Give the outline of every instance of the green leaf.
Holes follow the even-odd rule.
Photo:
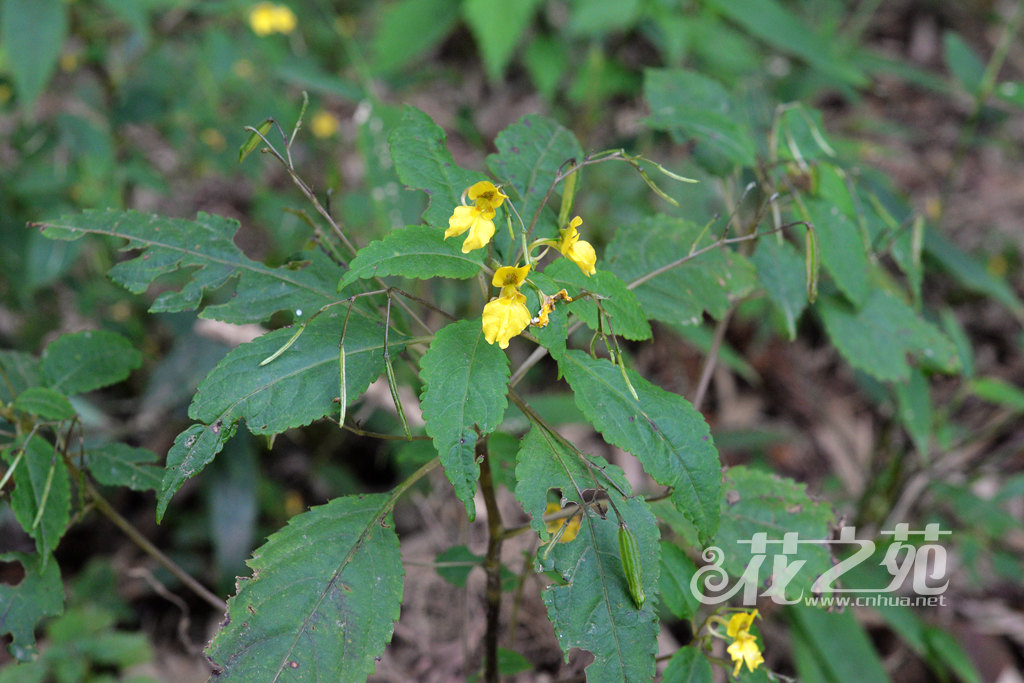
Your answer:
[[[696,72],[680,69],[646,69],[644,75],[644,95],[652,112],[646,123],[653,129],[669,131],[679,143],[696,137],[701,145],[723,162],[714,161],[706,165],[711,172],[728,171],[731,165],[752,166],[755,161],[756,148],[750,128],[744,123],[737,104],[720,83]]]
[[[248,564],[253,569],[253,578],[240,580],[237,595],[229,600],[226,622],[207,648],[218,681],[262,681],[281,680],[331,682],[364,681],[374,668],[376,658],[390,640],[400,609],[404,574],[398,540],[389,512],[391,501],[386,494],[341,497],[296,516],[254,553]]]
[[[465,0],[462,4],[462,12],[481,54],[489,80],[493,82],[499,82],[517,45],[521,41],[541,0],[522,0],[512,3],[501,0]]]
[[[690,581],[698,569],[681,548],[671,543],[661,542],[661,571],[659,587],[664,606],[677,618],[687,620],[691,619],[697,614],[700,604],[690,588]]]
[[[659,570],[657,522],[642,498],[621,498],[616,504],[623,520],[636,535],[642,572],[643,592],[650,597],[638,611],[627,587],[618,546],[618,523],[612,513],[604,519],[592,513],[586,515],[577,536],[572,542],[556,545],[552,553],[554,569],[567,584],[550,586],[543,591],[543,598],[560,644],[565,653],[576,647],[590,651],[595,659],[587,668],[588,681],[633,681],[652,680],[657,646],[658,623],[655,608]],[[619,498],[618,492],[611,491],[609,495]]]
[[[776,0],[750,0],[739,4],[725,0],[714,0],[710,4],[718,11],[750,33],[783,53],[799,57],[823,74],[846,85],[861,87],[867,85],[868,79],[849,57],[837,53],[845,41],[838,40],[837,36],[821,34]]]
[[[523,55],[523,62],[537,91],[548,101],[553,98],[560,83],[569,66],[569,49],[564,42],[546,35],[536,35],[528,44]],[[1024,107],[1024,102],[1020,106]]]
[[[675,324],[698,324],[705,309],[712,317],[719,318],[728,310],[730,302],[751,292],[755,283],[755,274],[751,263],[739,254],[726,248],[716,248],[668,269],[632,289],[649,317]],[[627,284],[687,257],[696,250],[709,246],[717,239],[709,235],[701,236],[703,230],[699,225],[662,215],[620,227],[605,253],[609,269]]]
[[[954,636],[941,628],[929,626],[924,628],[923,634],[927,643],[929,659],[933,662],[946,665],[943,667],[936,667],[940,673],[943,668],[947,668],[955,674],[957,678],[965,683],[981,683],[981,677],[974,662]]]
[[[346,314],[342,307],[335,307],[312,320],[291,347],[272,362],[260,367],[260,362],[280,348],[295,332],[290,328],[275,330],[229,352],[200,384],[189,409],[189,416],[206,424],[221,423],[227,425],[243,418],[252,434],[275,434],[310,423],[315,420],[338,411],[338,347]],[[383,370],[384,329],[353,311],[348,323],[345,339],[346,367],[346,395],[350,404],[358,399]],[[393,355],[402,348],[402,336],[392,331],[389,337],[390,350]]]
[[[19,99],[20,108],[25,115],[29,114],[53,73],[66,37],[68,28],[67,10],[62,0],[5,0],[0,7],[0,43],[3,47],[3,55],[6,68],[10,70]]]
[[[504,676],[511,676],[534,668],[530,661],[516,651],[500,647],[497,650],[497,660],[499,673]]]
[[[808,200],[806,204],[807,220],[815,226],[823,265],[835,281],[840,290],[857,306],[862,305],[870,292],[871,288],[868,277],[869,271],[868,261],[863,239],[859,228],[839,207],[820,200]]]
[[[133,447],[120,443],[112,443],[102,446],[88,449],[85,458],[85,465],[94,478],[102,484],[109,486],[125,486],[137,491],[155,490],[159,488],[163,472],[162,468],[153,464],[158,460],[157,455],[148,449]]]
[[[39,384],[39,360],[31,354],[23,352],[7,350],[0,350],[0,366],[7,381],[0,380],[0,402],[7,403],[15,400],[16,396],[29,388]]]
[[[427,226],[411,226],[390,232],[383,240],[374,241],[359,251],[341,281],[340,288],[344,288],[359,279],[365,279],[377,276],[398,275],[411,278],[428,279],[435,277],[466,279],[475,276],[481,269],[485,250],[475,250],[467,254],[461,253],[462,239],[445,240],[442,231],[435,227]]]
[[[69,395],[84,393],[122,381],[135,369],[141,365],[142,356],[127,339],[115,333],[104,330],[94,330],[63,335],[49,344],[43,352],[40,367],[42,380],[53,389]]]
[[[612,31],[623,31],[632,27],[635,23],[641,4],[639,0],[576,0],[572,5],[572,11],[567,28],[569,35],[586,36],[599,36]]]
[[[807,287],[804,260],[794,247],[787,242],[781,242],[770,236],[759,240],[757,248],[751,260],[757,270],[759,280],[764,287],[768,297],[783,315],[790,341],[796,338],[796,324],[807,304]]]
[[[972,49],[958,34],[952,31],[946,31],[943,36],[943,43],[945,60],[948,67],[955,78],[967,92],[973,95],[979,92],[985,72],[985,65]]]
[[[618,367],[605,360],[594,359],[579,350],[569,350],[558,363],[575,394],[576,403],[587,418],[609,443],[631,452],[658,483],[673,488],[672,499],[674,505],[694,524],[703,540],[710,540],[718,525],[721,478],[718,456],[705,421],[689,402],[652,384],[632,370],[627,372],[640,400],[633,399]]]
[[[14,473],[15,489],[11,492],[10,503],[16,518],[26,533],[35,540],[38,553],[44,557],[44,562],[57,547],[68,526],[70,515],[70,482],[66,465],[52,445],[39,436],[35,436],[28,441],[3,450],[3,459],[10,467],[23,450],[23,455]]]
[[[178,436],[168,455],[167,466],[158,499],[158,520],[162,517],[170,498],[186,480],[199,472],[217,455],[242,418],[252,434],[276,434],[338,412],[340,407],[334,402],[339,393],[338,348],[346,312],[335,307],[312,320],[291,347],[270,363],[260,366],[260,362],[278,350],[295,332],[286,327],[266,334],[229,352],[201,383],[189,409],[189,416],[204,423],[194,425]],[[345,385],[348,404],[358,399],[383,370],[383,330],[354,311],[350,318],[345,339],[346,365]],[[401,336],[392,331],[389,339],[392,355],[402,348]]]
[[[434,569],[441,578],[455,586],[461,588],[465,587],[468,576],[472,569],[483,564],[484,558],[471,552],[465,545],[451,547],[437,555],[435,561],[437,565]]]
[[[156,519],[158,523],[162,520],[171,498],[186,480],[197,474],[212,461],[235,431],[236,424],[225,425],[218,422],[211,425],[197,424],[191,426],[177,436],[166,458],[166,468],[162,478],[157,500]]]
[[[459,3],[449,0],[402,0],[387,5],[381,14],[380,24],[372,46],[373,59],[371,63],[378,70],[386,73],[395,72],[440,43],[456,24],[459,16]]]
[[[974,379],[969,383],[968,387],[972,394],[985,401],[1006,407],[1017,413],[1024,413],[1024,390],[995,377],[979,377]]]
[[[753,560],[767,557],[763,554],[757,555],[750,541],[757,534],[764,533],[768,542],[767,559],[759,565],[757,575],[751,577],[759,594],[768,583],[774,568],[773,555],[778,555],[775,550],[787,532],[797,533],[800,541],[827,540],[830,534],[830,525],[834,519],[833,511],[826,505],[815,502],[806,494],[805,485],[773,474],[740,466],[729,468],[726,476],[719,527],[713,545],[723,550],[722,567],[733,577],[743,576],[746,570],[757,565]],[[786,551],[786,561],[790,563],[806,562],[786,585],[785,596],[790,599],[811,595],[814,581],[832,567],[830,552],[825,544],[801,542],[794,552]]]
[[[612,512],[604,520],[591,507],[586,507],[579,533],[571,542],[554,544],[550,551],[541,551],[541,570],[557,572],[566,585],[548,587],[543,594],[550,618],[564,652],[575,646],[591,651],[596,659],[587,669],[588,680],[630,681],[651,679],[658,631],[655,607],[660,566],[657,524],[645,501],[638,497],[625,498],[614,488],[607,488],[610,483],[627,494],[631,491],[621,469],[597,457],[585,457],[573,451],[543,427],[535,424],[523,440],[517,459],[515,495],[531,518],[531,525],[545,541],[550,537],[543,521],[549,489],[558,489],[564,498],[579,505],[584,501],[580,494],[587,489],[605,488],[638,541],[642,586],[648,599],[638,611],[630,595],[619,554],[618,539],[618,521]]]
[[[626,284],[611,272],[600,270],[592,276],[587,276],[571,260],[560,258],[545,268],[544,274],[552,279],[557,289],[566,288],[570,296],[577,297],[582,289],[602,296],[601,305],[610,318],[614,333],[627,339],[639,341],[649,339],[652,333],[640,303],[635,294],[627,288]],[[569,310],[580,317],[591,329],[598,330],[598,306],[592,299],[586,297],[575,300],[569,305]],[[603,330],[609,331],[606,324]]]
[[[570,159],[581,160],[585,154],[573,133],[556,122],[535,114],[523,117],[499,133],[494,141],[499,153],[488,156],[487,163],[493,175],[515,191],[510,195],[521,218],[528,227],[559,170]],[[549,210],[544,217],[545,226],[550,233],[539,230],[535,231],[535,236],[554,235],[555,213]]]
[[[31,659],[35,649],[34,631],[37,624],[43,617],[59,615],[64,609],[64,591],[57,561],[48,561],[40,556],[17,552],[0,553],[0,562],[19,562],[24,568],[25,576],[18,585],[0,584],[0,635],[12,634],[12,641],[8,646],[8,651],[16,658],[23,661]]]
[[[662,683],[713,683],[714,680],[710,663],[707,657],[695,647],[683,647],[676,651],[671,658],[663,674]]]
[[[853,612],[826,612],[820,609],[797,605],[786,609],[792,628],[795,661],[800,680],[812,680],[824,683],[842,683],[855,680],[883,683],[890,679],[863,627],[858,622]]]
[[[194,221],[110,210],[105,211],[88,211],[41,224],[43,234],[54,239],[75,240],[87,234],[102,235],[127,239],[126,249],[137,249],[143,252],[134,258],[118,263],[109,273],[110,278],[134,293],[143,293],[158,277],[189,268],[189,278],[180,291],[166,291],[156,298],[149,311],[162,312],[196,310],[205,292],[218,288],[236,278],[236,295],[226,303],[205,308],[199,316],[235,323],[261,322],[280,310],[315,310],[336,300],[337,267],[325,256],[317,252],[308,252],[308,262],[271,268],[247,258],[235,245],[233,238],[239,226],[238,221],[200,212]]]
[[[485,179],[481,174],[468,171],[457,166],[446,146],[446,136],[443,130],[432,121],[428,115],[408,105],[404,111],[400,125],[393,130],[388,139],[391,154],[398,177],[407,188],[424,190],[429,197],[429,204],[422,217],[429,226],[447,229],[455,207],[460,205],[462,193],[475,183]]]
[[[471,522],[475,517],[474,499],[480,467],[476,461],[475,447],[478,435],[488,434],[500,426],[507,403],[506,397],[510,373],[508,357],[498,346],[486,343],[479,318],[450,324],[436,334],[421,362],[421,374],[424,384],[421,404],[427,432],[432,438],[447,476],[459,498],[464,502]]]
[[[1020,320],[1024,320],[1024,304],[1004,279],[991,274],[970,255],[934,229],[926,230],[924,248],[926,255],[937,261],[941,268],[957,279],[964,287],[973,292],[991,297],[1006,307]]]
[[[910,435],[916,449],[922,456],[927,457],[929,452],[929,444],[932,428],[933,412],[928,379],[920,369],[911,368],[909,381],[902,383],[897,383],[894,387],[900,420]]]
[[[30,387],[19,394],[14,403],[14,408],[29,414],[37,416],[45,420],[63,420],[72,418],[76,413],[70,402],[64,394],[53,389],[42,387]]]
[[[956,349],[946,336],[935,327],[921,319],[904,301],[878,288],[871,294],[861,310],[854,311],[837,299],[825,298],[821,300],[819,308],[831,340],[850,364],[881,381],[906,381],[911,372],[906,356],[913,356],[933,368],[952,373],[958,368],[959,360]]]

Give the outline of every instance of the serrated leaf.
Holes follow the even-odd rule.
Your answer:
[[[475,445],[479,434],[487,434],[500,426],[507,403],[507,392],[510,373],[508,357],[498,346],[486,343],[479,319],[451,323],[436,334],[421,362],[421,374],[424,384],[421,404],[427,432],[432,438],[447,476],[459,498],[464,502],[471,522],[475,517],[474,499],[479,475],[479,466],[476,461]]]
[[[512,3],[501,0],[466,0],[462,5],[462,12],[481,54],[488,77],[493,82],[498,82],[531,20],[541,0],[522,0]]]
[[[600,301],[601,306],[611,319],[612,330],[615,334],[631,340],[639,341],[649,339],[652,333],[643,309],[635,294],[613,272],[601,270],[589,277],[568,259],[559,259],[545,267],[544,274],[552,279],[557,289],[565,288],[571,296],[577,297],[582,289],[605,297]],[[569,310],[580,317],[591,329],[598,330],[598,307],[594,300],[584,296],[569,304]],[[608,332],[606,324],[603,329]]]
[[[186,480],[199,472],[217,455],[242,418],[252,434],[275,434],[301,426],[340,410],[335,401],[339,394],[338,348],[346,312],[336,308],[325,312],[309,323],[304,331],[287,351],[270,363],[260,367],[260,362],[278,350],[293,334],[293,329],[283,328],[266,334],[229,352],[200,384],[189,409],[189,416],[204,423],[192,426],[178,436],[168,455],[167,466],[158,498],[157,519],[161,519],[171,497]],[[383,329],[354,312],[350,318],[345,339],[346,361],[346,395],[349,405],[357,400],[383,370]],[[392,355],[402,348],[401,335],[391,331],[389,341]]]
[[[391,154],[398,177],[407,188],[424,190],[429,197],[429,204],[423,215],[424,222],[436,228],[447,229],[455,207],[461,204],[461,195],[474,183],[484,179],[482,175],[465,170],[456,165],[446,145],[446,136],[443,130],[433,122],[428,115],[408,105],[404,111],[400,125],[393,130],[388,139]]]
[[[697,569],[692,560],[677,546],[671,543],[661,542],[661,571],[659,587],[664,606],[675,616],[680,619],[689,620],[697,614],[700,604],[690,588],[690,582]]]
[[[795,532],[801,541],[794,552],[786,551],[785,560],[790,563],[806,562],[785,586],[785,596],[790,599],[811,595],[813,582],[832,566],[828,545],[810,542],[828,539],[834,516],[829,506],[815,502],[806,494],[805,485],[773,474],[740,466],[729,468],[723,487],[724,492],[718,531],[712,544],[723,551],[722,567],[733,577],[741,577],[747,568],[756,565],[751,561],[758,556],[750,542],[755,534],[764,533],[769,541],[767,555],[759,555],[765,561],[757,567],[756,586],[758,593],[764,590],[774,569],[773,557],[782,555],[780,542],[786,532]]]
[[[730,165],[751,166],[755,163],[756,147],[749,126],[744,123],[737,104],[721,84],[712,79],[692,71],[680,69],[647,69],[644,73],[644,95],[652,112],[646,123],[651,128],[669,131],[677,141],[682,142],[694,138],[711,153],[725,162],[725,166],[716,160],[704,165],[712,172],[727,171]]]
[[[544,541],[550,537],[543,520],[549,489],[556,488],[569,501],[582,504],[581,492],[587,489],[606,488],[626,523],[637,538],[643,591],[649,598],[639,610],[635,607],[623,570],[618,547],[618,521],[611,511],[604,520],[588,506],[577,536],[571,542],[555,544],[546,556],[542,550],[540,570],[556,570],[567,585],[548,587],[542,594],[563,651],[578,647],[592,651],[596,660],[587,668],[588,680],[632,681],[652,679],[657,629],[655,607],[660,566],[657,524],[645,501],[638,497],[624,498],[614,487],[628,494],[630,490],[621,469],[597,457],[587,456],[588,463],[540,425],[534,425],[523,441],[517,458],[515,495],[531,518],[531,525]]]
[[[525,224],[529,225],[560,168],[570,159],[582,160],[584,153],[573,133],[556,122],[535,114],[525,116],[498,134],[494,142],[499,152],[487,157],[488,167],[495,176],[514,190],[513,198],[516,208]],[[545,220],[553,227],[555,221],[554,212],[549,212]],[[535,236],[545,236],[544,232],[535,232]],[[554,236],[553,229],[549,227],[550,235]]]
[[[42,381],[54,389],[69,395],[84,393],[122,381],[135,369],[141,365],[142,356],[127,339],[115,333],[104,330],[93,330],[63,335],[50,343],[42,353],[40,371]]]
[[[15,409],[37,416],[45,420],[63,420],[72,418],[76,413],[70,402],[64,394],[53,389],[42,387],[30,387],[19,394],[13,405]]]
[[[270,536],[248,562],[254,577],[240,580],[237,595],[229,600],[226,620],[206,650],[215,667],[213,681],[265,681],[362,682],[374,670],[375,660],[390,640],[400,609],[404,574],[398,540],[390,514],[390,497],[384,494],[340,497],[292,518],[287,526]]]
[[[184,482],[197,474],[212,461],[235,431],[237,423],[227,425],[217,422],[211,425],[197,424],[191,426],[177,436],[167,456],[165,469],[158,493],[156,519],[158,523],[162,520],[171,498]]]
[[[190,268],[190,277],[179,291],[166,291],[157,297],[150,309],[153,313],[193,310],[199,306],[204,293],[237,278],[235,297],[226,303],[205,308],[199,316],[235,323],[261,322],[277,311],[302,309],[315,310],[336,300],[337,268],[327,257],[317,252],[306,253],[309,263],[271,268],[246,257],[234,243],[233,237],[239,226],[238,221],[200,212],[195,220],[169,218],[138,213],[109,210],[105,211],[88,211],[40,224],[44,235],[55,239],[74,240],[88,234],[110,236],[129,240],[125,248],[143,250],[137,257],[118,263],[107,275],[134,293],[143,293],[158,277]]]
[[[672,502],[695,526],[704,542],[712,538],[718,525],[721,476],[718,455],[703,417],[682,397],[662,390],[631,370],[627,372],[639,399],[633,398],[618,368],[606,360],[592,358],[579,350],[569,350],[558,363],[574,392],[577,405],[606,441],[628,451],[638,458],[646,471],[661,485],[673,487]]]
[[[70,483],[66,465],[52,445],[39,436],[34,436],[28,441],[4,450],[3,458],[9,467],[23,450],[23,455],[14,473],[15,488],[10,495],[10,504],[20,525],[35,541],[38,553],[46,559],[55,550],[66,530],[70,519]]]
[[[229,352],[200,384],[189,409],[189,416],[206,424],[231,424],[243,418],[252,434],[277,434],[288,429],[306,425],[315,420],[338,411],[338,349],[346,313],[342,307],[335,307],[312,320],[291,347],[272,362],[260,367],[260,362],[272,354],[292,336],[293,329],[285,328],[268,333]],[[358,399],[383,369],[384,328],[353,312],[348,323],[345,339],[346,365],[346,393],[350,404]],[[390,350],[393,355],[402,348],[402,335],[392,332],[389,337]]]
[[[0,42],[3,46],[5,70],[9,70],[13,78],[22,112],[28,115],[53,73],[66,37],[68,28],[67,9],[61,0],[6,0],[0,7]]]
[[[439,228],[428,226],[409,226],[391,232],[382,240],[372,242],[357,253],[339,286],[343,288],[358,280],[377,276],[398,275],[412,278],[427,279],[438,276],[465,280],[474,276],[482,269],[484,250],[475,250],[467,254],[461,252],[462,239],[445,240],[443,232]]]
[[[839,300],[826,298],[821,301],[819,308],[830,338],[848,363],[881,381],[903,381],[909,379],[910,367],[907,361],[909,355],[943,372],[953,372],[960,366],[956,349],[946,336],[935,327],[921,319],[905,302],[879,288],[871,294],[861,310],[855,311]]]
[[[632,289],[649,317],[675,324],[698,324],[705,309],[712,317],[719,318],[728,310],[731,300],[744,296],[753,289],[755,282],[754,267],[741,255],[727,249],[714,249],[669,269]],[[703,228],[685,221],[662,215],[620,227],[605,253],[609,269],[628,284],[713,243],[714,236],[700,237]]]
[[[806,200],[807,220],[815,226],[822,262],[825,268],[833,278],[841,291],[856,305],[862,305],[871,290],[869,279],[869,267],[863,239],[858,226],[838,206],[819,200]]]
[[[133,447],[120,443],[113,443],[88,449],[85,456],[85,466],[93,477],[104,486],[125,486],[137,491],[156,490],[161,482],[163,471],[159,466],[154,465],[158,458],[151,450]]]
[[[43,617],[59,615],[64,609],[64,592],[59,568],[56,561],[45,561],[41,556],[18,552],[0,553],[0,562],[19,562],[24,568],[25,576],[17,586],[0,582],[0,635],[12,634],[12,641],[8,646],[9,653],[19,660],[30,660],[35,650],[34,630],[37,624]]]
[[[695,647],[684,647],[676,651],[671,658],[663,673],[662,683],[713,683],[714,679],[710,663],[707,657]]]
[[[807,288],[804,258],[787,242],[780,242],[769,236],[760,240],[751,260],[758,272],[758,277],[769,298],[782,314],[790,340],[796,339],[796,324],[807,304]]]

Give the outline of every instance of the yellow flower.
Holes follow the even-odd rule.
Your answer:
[[[557,533],[561,527],[565,527],[565,530],[559,539],[558,543],[567,543],[575,539],[578,534],[582,517],[579,513],[567,519],[565,518],[545,522],[546,530],[552,535]],[[546,508],[545,515],[557,512],[562,509],[558,503],[549,503]]]
[[[579,239],[578,227],[582,224],[582,219],[578,216],[573,218],[568,227],[561,231],[561,237],[557,245],[560,252],[572,261],[581,269],[583,273],[589,276],[596,272],[596,252],[591,244]]]
[[[319,110],[312,116],[310,124],[311,130],[314,136],[321,139],[333,136],[338,131],[339,125],[337,118],[332,114],[324,110]]]
[[[727,652],[736,663],[733,676],[737,676],[744,662],[752,673],[764,661],[755,637],[750,634],[749,630],[754,620],[759,615],[756,609],[749,613],[740,612],[732,616],[727,625],[727,635],[735,641],[727,648]]]
[[[508,348],[510,338],[522,333],[531,321],[531,315],[525,304],[527,298],[514,287],[504,287],[501,296],[493,299],[484,306],[482,317],[482,328],[487,342],[491,344],[497,341],[502,349]]]
[[[253,7],[249,15],[249,22],[253,32],[260,36],[265,36],[274,33],[289,34],[297,27],[297,19],[294,13],[289,7],[282,5],[276,5],[270,2],[260,2]]]
[[[461,251],[465,253],[486,246],[495,232],[494,219],[497,209],[507,197],[501,190],[488,181],[481,181],[468,188],[465,194],[473,202],[473,206],[465,205],[465,196],[462,205],[455,208],[449,220],[449,227],[445,233],[444,238],[461,235],[468,230],[469,234],[463,244]]]
[[[520,267],[510,266],[504,266],[497,269],[492,279],[492,285],[495,287],[514,287],[517,289],[522,285],[525,280],[530,268],[529,264]]]

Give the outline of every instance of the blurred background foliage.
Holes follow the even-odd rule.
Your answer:
[[[752,462],[795,477],[861,524],[881,525],[914,485],[920,519],[952,526],[963,579],[957,586],[966,607],[939,614],[867,620],[877,653],[900,680],[925,680],[929,674],[901,656],[970,681],[971,664],[954,661],[925,621],[940,623],[968,647],[1010,667],[1021,665],[1021,592],[1024,380],[1020,166],[1024,55],[1015,37],[1022,13],[1019,2],[780,0],[400,0],[389,2],[294,0],[273,5],[242,0],[0,0],[0,347],[36,354],[58,334],[98,326],[125,334],[145,355],[144,367],[121,386],[76,399],[92,434],[166,452],[198,382],[245,333],[196,325],[191,315],[145,314],[154,293],[132,297],[103,276],[119,257],[112,244],[49,241],[25,224],[84,209],[115,207],[191,218],[200,210],[241,220],[237,242],[249,256],[277,266],[313,239],[301,199],[282,170],[255,155],[238,164],[243,128],[273,117],[289,128],[299,115],[304,90],[311,102],[292,154],[303,175],[362,246],[398,226],[417,223],[424,204],[417,193],[403,192],[385,144],[406,102],[425,110],[449,133],[449,144],[460,166],[481,169],[495,134],[527,112],[545,112],[573,130],[587,151],[620,147],[646,155],[702,183],[672,187],[678,210],[653,196],[640,179],[611,164],[588,169],[579,201],[600,254],[619,226],[650,214],[650,205],[700,224],[744,208],[744,187],[760,180],[755,173],[729,174],[713,151],[639,124],[650,115],[642,97],[657,68],[683,67],[706,78],[698,108],[729,102],[728,120],[757,131],[757,159],[769,159],[768,135],[782,103],[803,102],[803,150],[819,146],[812,130],[828,130],[828,143],[880,203],[872,209],[897,227],[874,238],[905,240],[916,217],[928,223],[923,269],[892,251],[895,267],[913,279],[958,347],[965,380],[911,383],[896,397],[865,373],[838,370],[818,318],[803,317],[798,343],[784,346],[796,328],[759,301],[741,307],[721,359],[733,380],[719,380],[709,415],[725,463]],[[115,494],[121,511],[193,574],[229,593],[255,543],[307,505],[356,490],[381,489],[431,456],[420,444],[385,447],[320,425],[265,443],[239,435],[205,476],[189,484],[160,528],[152,522],[152,499],[125,490]],[[57,554],[72,599],[65,614],[46,626],[38,680],[109,680],[155,656],[145,635],[168,651],[154,677],[171,681],[169,658],[208,637],[204,614],[178,633],[182,610],[203,611],[199,604],[176,606],[154,587],[175,583],[157,569],[128,596],[93,558],[123,574],[138,559],[107,523],[84,510]],[[691,394],[701,354],[711,345],[711,325],[666,328],[656,344],[629,347],[646,374],[683,395]],[[792,654],[772,663],[813,680],[853,680],[820,664],[834,646],[817,628],[840,637],[857,624],[823,625],[803,612],[790,618]],[[881,453],[858,478],[873,481],[852,497],[841,467],[866,467],[848,451]],[[368,430],[395,431],[397,420],[370,401],[359,416]],[[540,399],[561,424],[579,420],[570,398],[553,393]],[[940,468],[928,465],[927,454],[954,447],[981,452]],[[819,184],[827,201],[829,179],[794,168],[791,183]],[[0,523],[13,540],[0,551],[24,549],[4,503]],[[900,463],[915,448],[926,461],[911,477]],[[459,284],[439,283],[436,298],[458,301]],[[836,409],[826,414],[809,405],[821,400]],[[404,520],[411,534],[426,522]],[[74,633],[75,655],[62,656]]]

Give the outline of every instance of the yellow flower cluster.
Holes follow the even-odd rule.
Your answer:
[[[733,676],[737,676],[744,662],[752,673],[764,660],[754,636],[748,632],[754,620],[758,615],[758,609],[751,612],[740,612],[732,616],[727,625],[727,636],[735,640],[726,650],[736,664],[734,669]]]
[[[530,324],[539,327],[546,326],[558,300],[573,301],[565,289],[551,296],[541,294],[541,305],[537,316],[532,318],[526,304],[526,296],[519,291],[530,269],[530,263],[523,266],[504,266],[497,269],[492,280],[492,286],[501,288],[500,294],[483,306],[482,325],[486,340],[492,344],[497,341],[502,349],[508,348],[510,338],[520,335]],[[455,207],[443,239],[460,236],[468,232],[461,248],[462,254],[485,247],[495,234],[494,219],[498,209],[508,197],[500,188],[488,181],[480,181],[467,188],[462,196],[461,205]],[[590,243],[580,240],[579,227],[583,220],[577,216],[561,231],[559,240],[550,239],[538,240],[529,249],[542,245],[556,248],[589,276],[596,272],[596,252]]]
[[[249,14],[249,24],[255,34],[259,36],[264,36],[276,33],[288,34],[295,30],[297,23],[297,19],[295,14],[288,6],[275,4],[270,2],[260,2],[253,7]]]

